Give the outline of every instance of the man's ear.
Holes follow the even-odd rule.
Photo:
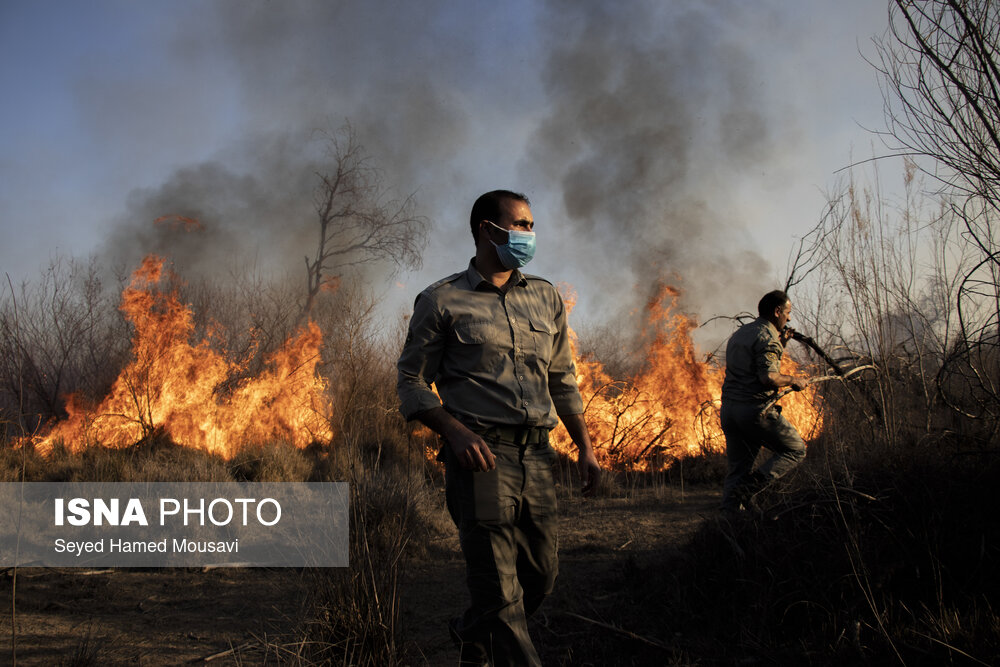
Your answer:
[[[487,220],[484,219],[479,221],[479,233],[477,239],[482,237],[485,233],[487,241],[490,239],[490,233],[489,224]]]

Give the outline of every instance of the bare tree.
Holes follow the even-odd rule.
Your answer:
[[[337,286],[342,270],[348,267],[378,261],[390,261],[397,268],[419,268],[426,237],[427,219],[415,214],[413,194],[398,200],[388,194],[381,171],[375,167],[350,126],[346,126],[328,138],[329,169],[318,171],[319,184],[314,195],[315,208],[318,218],[319,238],[314,257],[306,259],[308,282],[307,298],[302,310],[302,318],[309,315],[321,290]]]
[[[979,256],[965,273],[958,289],[957,304],[962,336],[944,367],[961,376],[960,384],[967,384],[982,403],[982,416],[1000,416],[1000,325],[1000,232],[997,221],[1000,214],[1000,6],[991,0],[893,0],[890,6],[889,32],[876,42],[888,128],[886,136],[896,139],[899,149],[932,158],[936,169],[928,170],[955,198],[955,211],[965,226],[965,239]],[[945,371],[942,385],[949,385]]]

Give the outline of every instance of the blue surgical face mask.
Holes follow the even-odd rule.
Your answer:
[[[505,268],[511,270],[523,267],[532,259],[535,251],[535,233],[516,230],[507,230],[487,220],[492,226],[507,233],[508,237],[507,243],[501,245],[491,241],[495,248],[501,263]]]

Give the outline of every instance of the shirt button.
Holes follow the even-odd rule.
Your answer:
[[[523,407],[528,407],[528,402],[526,401],[523,402]]]
[[[519,376],[519,378],[522,382],[524,380],[524,376],[522,375],[523,376]]]

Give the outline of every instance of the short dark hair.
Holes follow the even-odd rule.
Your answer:
[[[470,227],[474,240],[478,241],[478,229],[480,221],[485,220],[496,222],[500,215],[501,202],[509,200],[521,201],[530,207],[530,200],[523,194],[507,190],[495,190],[481,195],[474,204],[470,216]]]
[[[788,294],[781,290],[774,290],[764,295],[760,300],[758,304],[758,313],[760,317],[765,318],[773,314],[774,310],[779,308],[783,308],[789,300]]]

